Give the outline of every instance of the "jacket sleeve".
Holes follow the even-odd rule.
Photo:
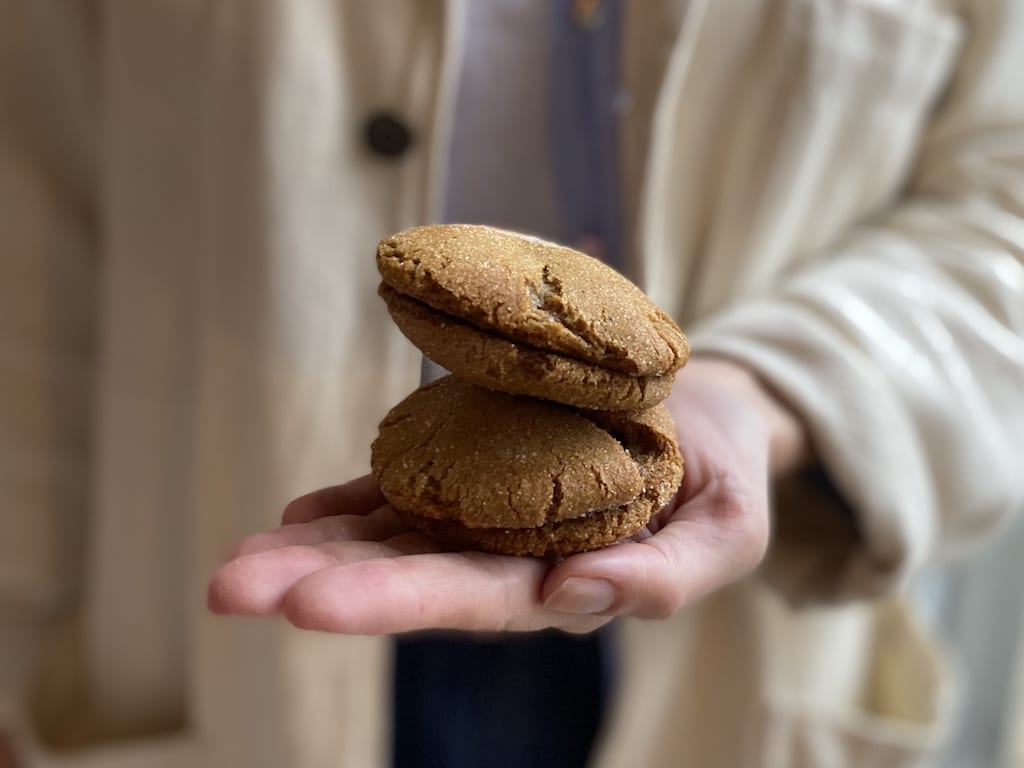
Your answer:
[[[823,471],[780,486],[777,501],[777,534],[764,571],[795,601],[870,596],[898,586],[923,565],[964,549],[1024,506],[1024,90],[1024,4],[1015,0],[975,0],[965,14],[968,39],[946,98],[925,132],[910,182],[902,199],[764,297],[728,308],[692,330],[693,348],[742,360],[804,418]]]

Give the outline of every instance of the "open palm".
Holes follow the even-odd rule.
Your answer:
[[[555,560],[440,550],[432,540],[408,527],[387,503],[370,476],[304,495],[287,506],[280,528],[246,537],[211,579],[208,602],[214,612],[253,615],[282,614],[297,627],[350,634],[385,634],[432,628],[523,631],[554,627],[573,632],[591,631],[618,614],[659,619],[748,573],[763,557],[768,537],[768,431],[762,414],[745,399],[741,389],[725,385],[719,365],[694,362],[681,373],[667,404],[675,419],[685,463],[684,480],[674,501],[661,511],[637,537],[604,549]]]

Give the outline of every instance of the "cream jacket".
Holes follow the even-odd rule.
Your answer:
[[[394,328],[375,294],[374,245],[379,236],[436,216],[461,47],[462,0],[178,0],[174,2],[13,0],[0,4],[0,475],[0,719],[32,766],[385,766],[387,645],[380,639],[330,637],[290,630],[280,622],[213,619],[204,610],[205,580],[236,537],[274,524],[289,497],[364,472],[379,416],[417,384],[419,356]],[[948,727],[948,669],[897,596],[920,567],[966,547],[1022,504],[1024,445],[1024,3],[1017,0],[652,0],[628,4],[624,68],[629,100],[622,127],[632,267],[652,296],[685,326],[697,351],[739,358],[760,373],[805,419],[832,485],[795,487],[779,497],[779,536],[763,574],[663,622],[624,624],[624,685],[594,761],[597,766],[898,766],[923,764]],[[363,147],[360,127],[379,108],[397,109],[414,129],[413,150],[399,160],[382,160]],[[848,598],[883,595],[878,603],[843,603]],[[833,608],[795,609],[824,599]]]

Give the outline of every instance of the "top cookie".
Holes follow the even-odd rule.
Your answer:
[[[384,283],[403,295],[476,328],[509,341],[615,372],[642,377],[669,377],[685,363],[689,351],[686,339],[676,324],[630,281],[594,258],[562,246],[494,228],[472,225],[436,225],[413,228],[384,239],[378,247],[377,261]]]

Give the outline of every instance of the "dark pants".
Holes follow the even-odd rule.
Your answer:
[[[588,636],[571,636],[554,632],[503,635],[481,640],[465,635],[423,635],[396,640],[394,676],[393,768],[572,768],[585,765],[609,699],[612,674],[613,629],[610,625]]]

